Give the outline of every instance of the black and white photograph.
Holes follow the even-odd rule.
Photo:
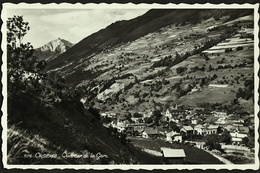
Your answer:
[[[1,46],[3,51],[2,80],[4,100],[2,106],[2,140],[3,164],[5,168],[41,168],[126,169],[185,169],[202,168],[259,169],[259,153],[258,136],[259,121],[258,114],[259,64],[257,60],[259,55],[258,36],[259,4],[229,5],[216,5],[206,4],[202,5],[116,4],[16,4],[4,3],[1,17],[3,22],[2,31],[3,37]]]

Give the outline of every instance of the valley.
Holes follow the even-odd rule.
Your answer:
[[[254,97],[255,92],[255,54],[255,41],[254,18],[252,10],[206,9],[152,9],[144,14],[133,19],[117,21],[106,27],[84,38],[75,44],[60,38],[56,39],[37,49],[17,49],[28,53],[28,59],[23,59],[18,63],[10,61],[8,83],[11,89],[8,94],[8,163],[13,164],[125,164],[249,164],[254,163],[255,141],[255,114],[254,105],[256,101]],[[9,58],[16,57],[16,45],[9,43]],[[38,157],[47,157],[39,161]],[[17,38],[10,38],[14,43]],[[10,33],[15,32],[9,27]],[[16,23],[10,19],[10,23]]]

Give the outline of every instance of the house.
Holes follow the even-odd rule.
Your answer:
[[[219,131],[217,130],[221,127],[218,125],[214,125],[210,124],[207,128],[207,134],[215,134]]]
[[[172,115],[170,111],[169,110],[168,108],[165,113],[165,121],[170,121],[171,118],[172,120]]]
[[[236,127],[233,125],[229,125],[231,124],[227,125],[228,126],[224,127],[227,131],[232,132],[236,130]]]
[[[185,161],[186,155],[183,149],[174,149],[162,147],[161,149],[162,155],[162,162],[165,164],[183,164]]]
[[[204,149],[205,145],[205,142],[195,142],[195,147],[202,149]]]
[[[203,135],[206,134],[206,127],[200,124],[198,126],[197,124],[194,128],[195,133],[199,135]]]
[[[235,145],[237,144],[238,145],[241,143],[243,138],[247,137],[247,134],[245,134],[235,131],[236,132],[232,132],[230,133],[231,137],[232,144]]]
[[[119,132],[121,132],[125,130],[126,130],[126,122],[124,121],[119,121],[121,122],[117,122],[116,128],[117,128]]]
[[[133,131],[135,132],[142,133],[144,130],[146,126],[146,124],[144,123],[139,123],[135,124],[131,124],[133,125]]]
[[[227,145],[223,144],[222,146],[221,144],[221,148],[227,153],[235,153],[233,152],[238,153],[244,154],[246,153],[250,153],[250,148],[247,147],[242,145],[238,146],[239,145]]]
[[[196,124],[198,123],[197,119],[193,118],[191,120],[191,124],[197,125]]]
[[[189,126],[183,126],[180,130],[180,132],[184,132],[186,134],[193,134],[193,129],[194,131],[193,127]]]
[[[216,88],[225,88],[229,85],[223,84],[209,84],[208,88],[209,87]]]
[[[240,126],[236,128],[238,129],[237,130],[242,133],[244,134],[248,134],[249,132],[249,127],[245,126]]]
[[[218,119],[218,117],[216,117],[212,115],[212,116],[207,117],[204,121],[204,123],[215,123]]]
[[[235,115],[231,115],[227,117],[227,124],[231,124],[235,126],[243,126],[244,122],[244,119],[241,119],[239,116]]]
[[[126,116],[122,115],[118,115],[117,117],[117,121],[120,122],[125,121],[127,119]]]
[[[173,131],[169,131],[171,132],[166,133],[166,139],[165,140],[171,143],[174,141],[177,142],[182,142],[182,138],[181,134]]]
[[[243,126],[236,126],[232,125],[228,125],[224,128],[228,131],[231,132],[236,132],[236,131],[244,134],[248,134],[249,132],[249,127]]]
[[[204,108],[196,108],[192,111],[195,115],[204,116],[208,116],[212,115],[212,112]]]
[[[132,122],[137,123],[141,122],[139,121],[143,119],[141,118],[135,117],[131,117]]]
[[[207,32],[208,32],[213,29],[217,28],[218,27],[214,25],[212,26],[211,26],[207,28]]]
[[[113,128],[117,128],[117,120],[112,120],[110,124],[111,127]]]
[[[142,133],[142,137],[145,138],[158,138],[160,135],[159,131],[155,128],[148,128],[150,127],[146,128],[145,129]]]
[[[103,117],[107,117],[107,114],[105,113],[101,113],[100,116]]]
[[[144,123],[127,123],[125,128],[127,133],[133,134],[136,135],[140,135],[144,130],[146,126],[146,124]]]
[[[170,130],[168,129],[163,128],[163,127],[158,126],[155,128],[157,128],[159,135],[160,133],[160,138],[161,140],[165,140],[166,138],[166,134],[170,132]]]
[[[244,125],[244,121],[242,120],[234,120],[233,123],[234,126],[237,127],[243,127]]]
[[[126,128],[126,133],[131,134],[133,134],[134,130],[133,126],[130,124],[126,124],[125,130]]]
[[[227,113],[226,112],[214,111],[213,113],[215,117],[226,117],[227,115]]]
[[[174,109],[170,111],[172,112],[171,113],[173,117],[179,117],[180,115],[185,116],[189,113],[185,110],[175,109]]]
[[[205,147],[205,142],[203,141],[191,141],[185,140],[185,142],[189,143],[195,147],[202,149],[206,148]]]
[[[168,121],[166,122],[172,121],[178,123],[179,123],[179,119],[178,118],[173,116],[170,110],[167,109],[164,116],[163,117],[164,121]]]
[[[221,127],[219,125],[215,125],[209,124],[211,125],[196,125],[194,128],[195,133],[200,135],[215,134],[219,131],[217,130]]]
[[[165,115],[166,121],[171,121],[171,120],[175,122],[175,121],[177,117],[181,117],[183,118],[189,113],[185,110],[179,109],[177,105],[174,107],[166,110]],[[178,123],[177,121],[176,123]]]
[[[217,124],[221,124],[222,125],[227,123],[227,118],[225,117],[222,117],[218,118],[218,120],[214,123]]]

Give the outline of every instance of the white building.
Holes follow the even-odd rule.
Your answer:
[[[230,133],[232,140],[231,138],[232,144],[240,144],[241,143],[243,138],[247,137],[247,134],[245,134],[235,131],[237,132],[232,132]]]
[[[205,125],[197,125],[194,127],[194,131],[195,130],[197,134],[202,135],[212,134],[216,134],[219,127],[218,125],[207,125],[209,126]]]
[[[166,133],[166,141],[170,142],[170,143],[174,141],[177,142],[182,142],[182,138],[181,134],[173,131],[172,131],[168,133]]]

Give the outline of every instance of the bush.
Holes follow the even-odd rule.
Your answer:
[[[232,48],[226,48],[225,51],[227,53],[232,51]]]
[[[243,47],[242,46],[238,46],[236,49],[236,51],[244,50],[243,49]]]

